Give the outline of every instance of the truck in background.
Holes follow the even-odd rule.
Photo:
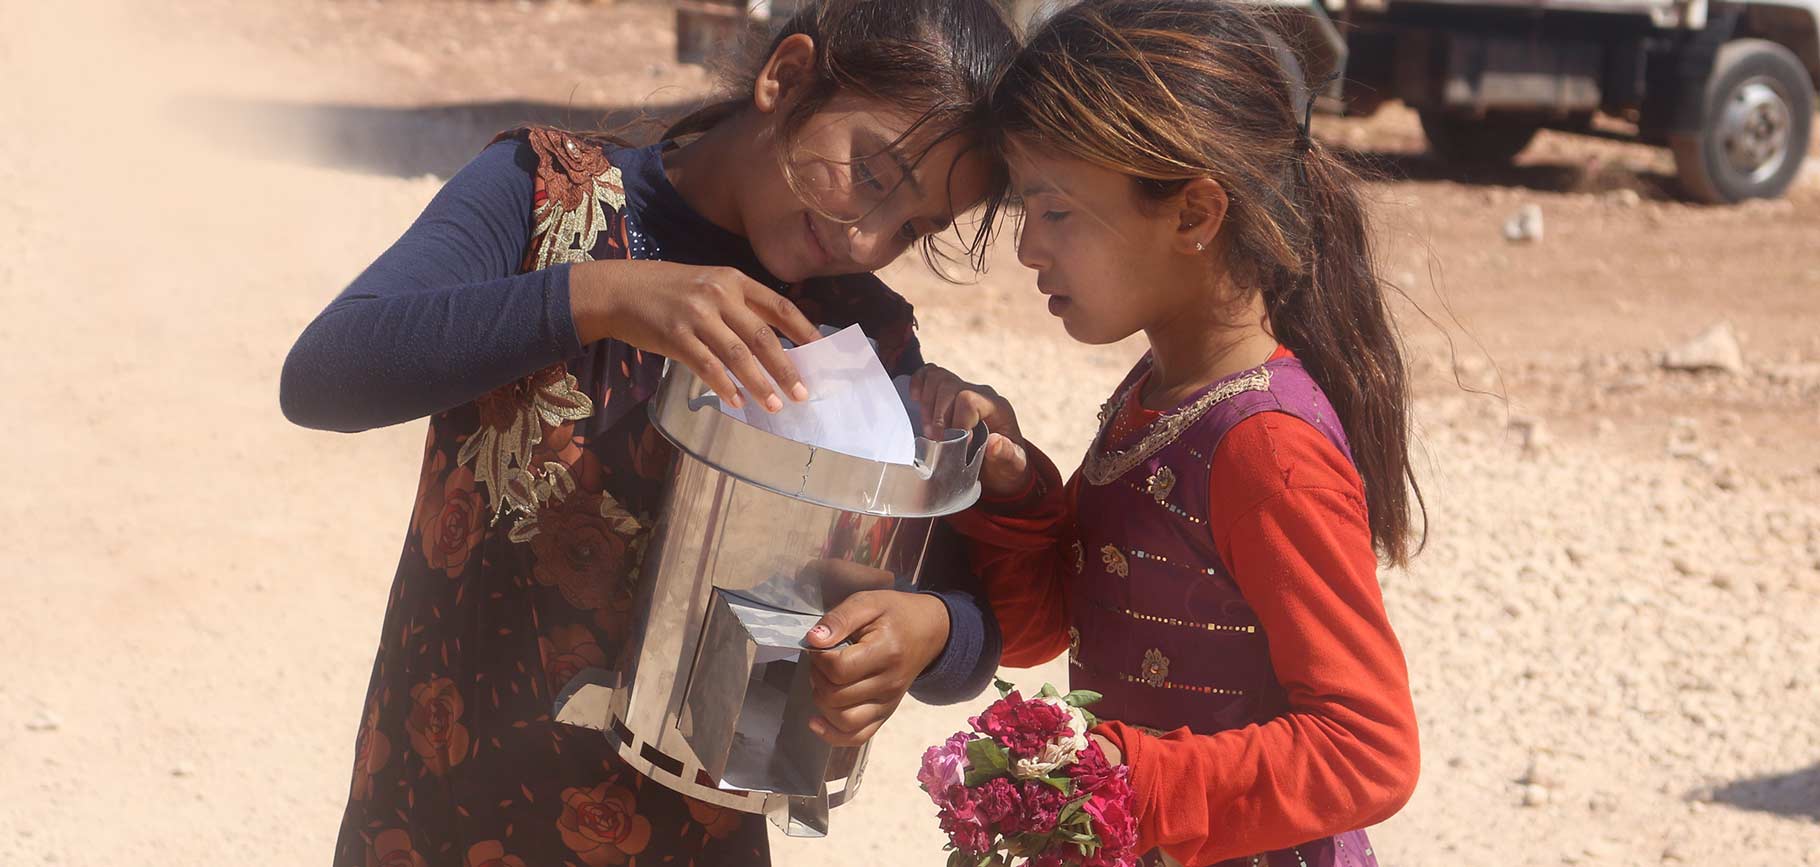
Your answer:
[[[1635,140],[1672,149],[1681,186],[1695,200],[1718,203],[1782,196],[1800,173],[1812,140],[1820,72],[1820,0],[1236,0],[1270,6],[1283,40],[1278,52],[1293,81],[1330,82],[1317,93],[1321,110],[1363,117],[1396,100],[1416,110],[1431,150],[1441,160],[1464,165],[1495,165],[1511,162],[1543,128],[1592,133],[1597,114],[1619,119]],[[792,9],[803,0],[678,0],[679,52],[684,60],[708,55],[727,33]],[[1067,4],[1064,0],[1008,0],[1013,16],[1026,25]]]
[[[1816,83],[1820,81],[1820,0],[1344,0],[1344,7],[1308,6],[1303,49],[1344,69],[1343,81],[1329,94],[1336,110],[1367,115],[1391,99],[1416,109],[1433,154],[1447,161],[1470,164],[1508,163],[1544,128],[1589,132],[1596,113],[1627,121],[1637,140],[1671,148],[1684,192],[1696,200],[1717,203],[1781,196],[1799,175],[1813,135]]]

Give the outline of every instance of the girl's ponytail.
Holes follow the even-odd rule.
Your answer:
[[[1410,402],[1408,373],[1377,268],[1365,212],[1354,173],[1325,147],[1311,140],[1301,156],[1299,203],[1307,221],[1306,258],[1301,274],[1286,271],[1264,291],[1271,325],[1278,340],[1293,351],[1330,400],[1352,445],[1354,462],[1364,483],[1372,534],[1379,551],[1389,562],[1403,563],[1410,554],[1411,499],[1420,511],[1422,496],[1408,459]]]

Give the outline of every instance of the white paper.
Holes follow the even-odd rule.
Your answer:
[[[784,409],[770,414],[746,392],[744,409],[734,409],[721,401],[721,411],[748,424],[781,437],[865,459],[904,465],[915,463],[915,434],[904,400],[861,328],[856,324],[818,341],[786,350],[810,393],[810,400],[799,404],[784,397]]]

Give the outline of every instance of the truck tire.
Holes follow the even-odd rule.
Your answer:
[[[1500,167],[1508,165],[1529,145],[1541,127],[1541,122],[1531,118],[1494,115],[1479,118],[1430,110],[1419,111],[1420,122],[1432,154],[1448,163],[1474,167]]]
[[[1679,178],[1691,198],[1716,204],[1782,196],[1798,174],[1809,145],[1814,112],[1815,90],[1801,61],[1784,46],[1763,39],[1739,39],[1720,48],[1705,90],[1700,131],[1670,136]]]

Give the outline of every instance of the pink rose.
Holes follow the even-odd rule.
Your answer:
[[[1092,830],[1102,846],[1086,863],[1092,867],[1125,867],[1134,863],[1133,852],[1137,839],[1136,817],[1132,813],[1132,792],[1121,773],[1114,782],[1092,796],[1082,808],[1091,819]]]
[[[923,755],[921,767],[917,775],[918,780],[939,806],[946,806],[945,800],[948,787],[962,785],[967,768],[966,745],[973,738],[965,732],[952,735],[943,743],[928,748]]]

